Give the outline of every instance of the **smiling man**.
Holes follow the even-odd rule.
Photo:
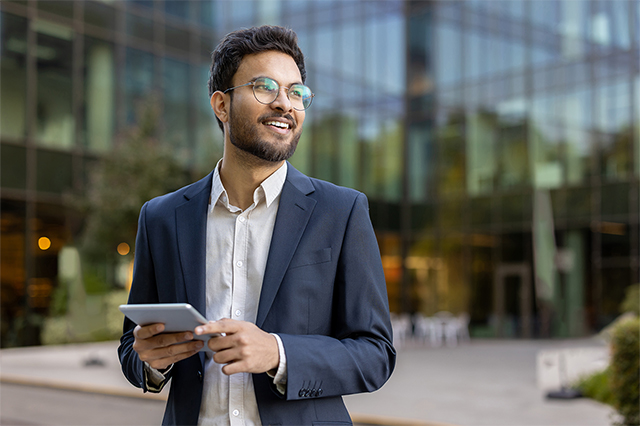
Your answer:
[[[314,93],[306,86],[305,62],[294,32],[281,27],[265,26],[229,33],[214,51],[209,84],[210,103],[224,136],[224,155],[210,174],[194,184],[146,203],[141,210],[136,245],[134,274],[129,303],[190,303],[211,321],[206,325],[180,333],[164,333],[162,323],[140,327],[125,319],[119,354],[124,373],[130,382],[146,391],[159,392],[170,379],[171,387],[163,424],[181,425],[352,424],[341,395],[375,391],[389,379],[395,364],[385,282],[376,240],[369,217],[367,199],[362,193],[305,176],[285,161],[295,152]],[[217,334],[207,342],[211,352],[202,352],[203,341],[193,340],[194,334]]]

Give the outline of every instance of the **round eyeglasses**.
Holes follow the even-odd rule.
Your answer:
[[[259,102],[267,105],[273,103],[277,98],[280,92],[280,85],[273,79],[266,77],[260,77],[245,84],[226,89],[223,93],[225,94],[230,91],[245,86],[252,85],[255,99]],[[294,84],[287,88],[287,95],[294,109],[300,111],[306,110],[310,106],[315,95],[311,92],[310,88],[302,84]]]

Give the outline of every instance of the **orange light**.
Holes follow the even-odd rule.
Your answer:
[[[38,241],[38,247],[42,250],[44,251],[49,249],[51,246],[51,242],[49,238],[42,236],[44,237],[40,237]]]
[[[117,251],[120,255],[124,256],[128,254],[130,251],[130,247],[127,243],[123,242],[117,246]]]

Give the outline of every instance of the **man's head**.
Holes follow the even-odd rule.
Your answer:
[[[224,91],[232,87],[232,80],[245,56],[268,51],[280,52],[292,57],[299,70],[302,83],[306,81],[306,73],[303,54],[297,44],[297,35],[293,30],[277,26],[262,26],[235,31],[229,34],[222,40],[213,53],[208,86],[210,99],[215,91]],[[223,129],[221,121],[216,117],[219,127]]]

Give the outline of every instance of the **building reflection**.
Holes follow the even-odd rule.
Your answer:
[[[135,122],[138,105],[152,98],[159,108],[163,125],[159,139],[194,176],[207,174],[221,153],[221,136],[209,107],[206,84],[211,51],[223,35],[236,28],[266,23],[293,27],[307,58],[308,83],[317,94],[293,163],[305,173],[366,192],[382,255],[392,312],[432,314],[442,311],[469,314],[471,335],[511,337],[581,336],[598,330],[615,318],[626,287],[640,280],[639,180],[640,172],[640,4],[628,0],[554,1],[494,0],[444,1],[210,1],[7,1],[0,4],[2,39],[1,120],[2,252],[2,345],[38,344],[39,317],[50,315],[53,294],[60,285],[60,251],[75,244],[82,226],[64,195],[87,188],[90,172],[102,156],[113,150],[115,137]],[[549,215],[536,216],[536,193],[549,198]],[[551,244],[542,249],[536,243],[539,220],[553,225],[541,238]],[[114,288],[121,274],[115,271],[103,277]],[[51,243],[45,251],[37,242],[45,236]]]

